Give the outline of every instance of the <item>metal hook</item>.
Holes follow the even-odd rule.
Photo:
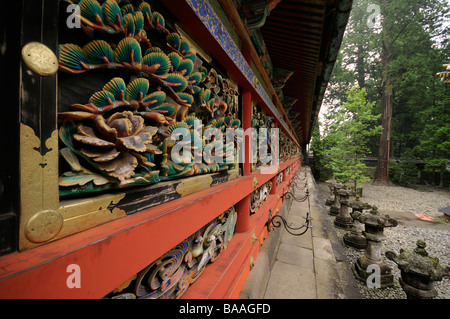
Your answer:
[[[309,214],[309,210],[308,209],[307,215],[303,218],[305,219],[305,223],[299,227],[291,227],[287,222],[285,218],[279,215],[272,216],[272,212],[270,208],[269,210],[269,214],[268,221],[266,224],[269,233],[271,231],[275,228],[279,228],[283,224],[284,227],[288,233],[294,236],[300,236],[304,234],[305,234],[308,229],[313,227],[312,224],[312,219]],[[296,231],[300,231],[298,230],[303,230],[299,233],[296,233]],[[276,219],[280,219],[281,221],[276,220]]]
[[[307,175],[306,171],[304,171],[304,174],[303,179],[302,177],[301,179],[299,175],[297,175],[293,178],[299,181],[304,181],[306,179]]]
[[[309,196],[309,192],[307,188],[304,197],[299,199],[295,197],[295,194],[289,191],[286,192],[281,195],[281,198],[284,199],[284,198],[291,199],[291,198],[298,202],[304,202]]]
[[[304,185],[301,189],[297,184],[296,181],[292,181],[289,185],[291,188],[291,184],[292,185],[296,187],[292,189],[294,189],[294,194],[295,192],[296,188],[297,189],[301,191],[305,190],[307,187],[308,181],[305,181]]]

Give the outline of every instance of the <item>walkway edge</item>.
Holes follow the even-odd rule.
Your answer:
[[[321,200],[320,193],[314,178],[312,176],[312,180],[314,184],[314,188],[313,192],[315,201],[321,212],[324,222],[323,227],[325,227],[337,262],[342,266],[337,268],[341,282],[343,291],[346,299],[362,299],[357,283],[352,271],[353,267],[349,262],[344,251],[343,244],[338,236],[335,228],[323,200]]]
[[[335,263],[325,262],[321,264],[332,268],[328,270],[329,275],[316,275],[316,279],[322,282],[331,276],[335,276],[335,281],[333,285],[325,284],[330,288],[324,288],[327,290],[317,291],[319,299],[323,298],[348,299],[362,299],[356,280],[353,275],[352,268],[346,256],[340,239],[337,234],[327,210],[321,198],[317,184],[312,175],[309,167],[305,167],[308,173],[308,179],[313,184],[309,187],[310,193],[311,207],[315,205],[317,213],[321,220],[315,220],[321,223],[318,228],[331,246],[332,252],[334,255]],[[273,267],[282,242],[281,235],[282,231],[276,231],[270,233],[265,240],[255,261],[255,265],[249,275],[239,296],[240,299],[264,299]],[[292,200],[283,202],[279,214],[284,217],[288,216],[292,205]],[[320,262],[320,258],[315,260]],[[316,282],[316,287],[320,283]],[[314,228],[314,219],[312,223]]]

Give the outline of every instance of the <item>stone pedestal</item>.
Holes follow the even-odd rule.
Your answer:
[[[425,250],[426,244],[423,240],[418,240],[416,243],[417,247],[412,251],[400,250],[400,256],[391,251],[386,252],[386,257],[396,263],[401,271],[401,277],[399,280],[400,284],[405,292],[408,299],[431,299],[437,296],[437,292],[434,286],[434,281],[441,281],[444,276],[450,276],[450,267],[448,266],[444,269],[441,267],[437,258],[429,256],[427,251]]]
[[[333,205],[334,201],[334,197],[328,197],[326,200],[325,204],[326,206],[330,206]]]
[[[353,219],[350,213],[349,199],[350,193],[348,190],[339,190],[338,194],[340,198],[339,203],[340,201],[340,208],[339,213],[336,217],[335,221],[334,222],[335,226],[345,229],[349,229],[353,227]]]
[[[383,261],[381,254],[382,241],[384,241],[386,237],[377,236],[377,238],[371,237],[366,234],[367,242],[365,251],[365,255],[357,259],[355,266],[355,274],[358,279],[366,284],[368,279],[375,272],[373,271],[378,271],[374,267],[375,265],[379,267],[379,271],[380,276],[379,280],[380,288],[384,288],[389,287],[394,285],[394,279],[391,268]]]
[[[379,288],[385,288],[391,286],[394,284],[392,272],[390,268],[383,259],[381,251],[382,243],[386,238],[384,234],[384,227],[396,227],[398,222],[387,215],[381,216],[377,210],[377,207],[374,206],[372,210],[368,213],[354,213],[353,216],[359,221],[365,225],[365,230],[363,233],[367,240],[367,244],[364,256],[358,258],[355,264],[355,274],[358,279],[366,283],[368,278],[373,274],[379,274],[380,278],[377,278],[379,283]]]
[[[347,232],[343,237],[343,242],[348,246],[358,249],[365,249],[367,245],[367,241],[365,237],[362,232],[363,232],[363,225],[359,220],[353,219],[353,225],[350,232]],[[370,205],[366,203],[363,203],[357,196],[356,200],[351,203],[352,212],[351,215],[354,219],[353,213],[358,212],[360,215],[364,209],[371,209]]]
[[[365,249],[367,245],[367,241],[365,237],[362,233],[363,224],[362,224],[358,221],[354,221],[353,226],[350,232],[347,232],[343,237],[343,242],[348,246],[358,249]]]

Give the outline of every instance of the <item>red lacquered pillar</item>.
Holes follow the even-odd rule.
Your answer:
[[[249,230],[250,224],[250,196],[248,195],[235,205],[237,215],[236,232],[245,232]],[[244,86],[242,94],[242,127],[244,132],[251,127],[252,115],[252,109],[251,102],[252,98],[250,88]],[[244,135],[244,152],[243,175],[245,176],[251,174],[250,151],[251,147],[250,146],[251,140]],[[243,40],[241,51],[248,64],[251,65],[251,54],[250,45]]]
[[[243,114],[242,123],[242,127],[244,131],[251,128],[252,118],[252,97],[251,93],[250,88],[244,87],[242,94],[242,116]],[[251,173],[250,151],[251,147],[251,141],[249,133],[248,135],[243,137],[245,138],[244,145],[244,162],[243,175],[250,175]],[[245,42],[243,42],[242,47],[242,53],[248,64],[251,65],[251,56],[250,49],[249,45]]]

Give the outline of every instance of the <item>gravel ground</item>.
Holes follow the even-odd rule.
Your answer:
[[[435,187],[423,186],[419,186],[414,189],[410,188],[395,186],[375,186],[370,183],[366,183],[363,188],[363,195],[362,200],[370,203],[373,202],[381,210],[397,210],[415,213],[423,213],[432,216],[439,217],[443,216],[443,213],[438,211],[438,209],[450,206],[450,189],[440,189]]]
[[[426,249],[430,255],[438,258],[442,267],[450,265],[450,222],[447,216],[437,210],[450,205],[450,191],[429,187],[421,186],[415,189],[395,186],[375,186],[367,182],[363,188],[363,196],[361,200],[370,204],[378,206],[379,210],[393,210],[414,213],[423,213],[434,217],[449,224],[448,230],[441,230],[430,228],[422,228],[414,226],[402,225],[392,228],[386,228],[384,232],[387,238],[383,243],[383,257],[385,251],[391,250],[398,254],[401,248],[411,250],[415,248],[417,239],[424,239],[427,244]],[[391,268],[394,275],[394,286],[384,289],[368,288],[364,283],[357,281],[362,297],[368,299],[405,299],[406,295],[398,282],[400,271],[395,263],[387,259],[385,260]],[[354,265],[358,257],[363,256],[364,252],[347,246],[343,243],[342,238],[346,231],[335,227],[337,234],[341,241],[350,264]],[[441,282],[435,282],[435,287],[438,293],[437,299],[450,299],[450,277],[445,277]],[[324,183],[318,183],[324,202],[330,192],[328,186]],[[335,217],[330,215],[333,222]]]

